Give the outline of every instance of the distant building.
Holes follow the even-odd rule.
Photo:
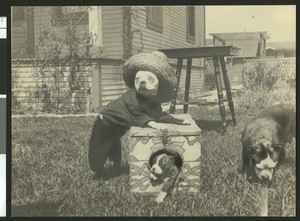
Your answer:
[[[251,59],[266,58],[266,42],[269,37],[266,30],[261,32],[243,32],[221,33],[209,33],[214,39],[206,39],[206,45],[233,45],[241,48],[239,52],[239,56],[236,56],[226,59],[227,63],[228,74],[232,85],[240,84],[242,83],[242,79],[244,68],[244,59]]]
[[[266,50],[266,57],[269,58],[276,58],[277,56],[277,52],[275,48],[273,47],[267,47]]]
[[[266,57],[269,58],[282,58],[295,57],[296,55],[296,47],[295,42],[268,42],[266,46]]]
[[[212,44],[215,45],[233,45],[237,46],[241,48],[239,56],[233,58],[243,57],[248,59],[251,58],[264,58],[266,54],[265,55],[266,45],[266,40],[270,38],[269,37],[266,31],[262,31],[264,32],[243,32],[221,33],[213,33],[209,34],[213,37]]]

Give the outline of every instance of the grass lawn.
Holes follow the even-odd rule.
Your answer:
[[[123,170],[121,175],[107,180],[93,180],[88,161],[88,144],[94,117],[46,118],[25,117],[12,119],[12,216],[255,216],[259,215],[261,188],[260,184],[250,184],[238,172],[238,168],[241,164],[241,146],[240,142],[241,132],[247,120],[258,112],[258,107],[246,108],[236,105],[237,126],[228,128],[228,136],[222,136],[219,109],[206,106],[189,108],[189,112],[203,131],[201,142],[202,147],[201,182],[199,193],[193,196],[189,196],[179,193],[174,196],[166,198],[164,203],[159,205],[154,202],[156,195],[133,194],[129,193],[129,171],[127,146],[128,138],[124,135],[122,160]],[[287,149],[287,160],[277,172],[271,188],[269,190],[269,216],[295,216],[296,193],[295,151],[293,146]],[[227,119],[230,119],[229,110],[226,104]],[[109,164],[106,171],[110,172]]]

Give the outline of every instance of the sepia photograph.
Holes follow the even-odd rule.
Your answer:
[[[296,5],[104,5],[66,6],[11,6],[11,176],[11,217],[221,217],[296,217]]]

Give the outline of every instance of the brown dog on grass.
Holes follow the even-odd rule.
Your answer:
[[[296,123],[295,106],[291,105],[279,104],[270,107],[262,111],[255,117],[248,122],[243,131],[241,140],[243,149],[242,152],[243,163],[242,172],[246,172],[249,179],[252,175],[254,170],[258,178],[262,180],[272,180],[275,169],[280,165],[285,157],[285,145],[292,142],[292,138],[295,137],[295,125]]]

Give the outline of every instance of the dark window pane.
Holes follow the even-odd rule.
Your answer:
[[[164,8],[160,7],[151,6],[147,7],[147,26],[148,28],[156,31],[161,32],[163,31],[163,9]]]
[[[186,28],[187,42],[191,43],[195,43],[195,7],[193,6],[187,6],[186,9]]]

